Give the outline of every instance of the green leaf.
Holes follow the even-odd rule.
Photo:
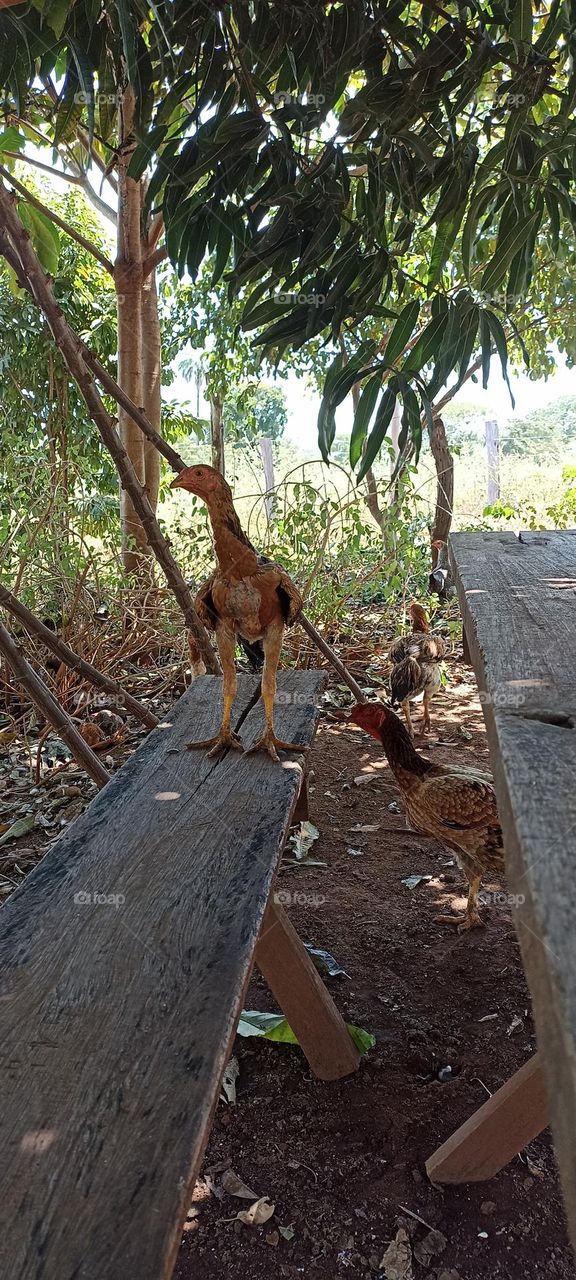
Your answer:
[[[65,26],[68,13],[71,7],[70,0],[51,0],[44,8],[44,18],[48,25],[58,38],[62,35]]]
[[[500,184],[494,184],[478,190],[471,201],[462,236],[462,246],[461,250],[465,276],[469,281],[472,267],[472,255],[479,221],[490,204],[499,192]]]
[[[6,151],[19,151],[24,148],[26,140],[24,136],[20,133],[18,129],[13,126],[9,126],[0,133],[0,153]]]
[[[128,0],[116,0],[116,4],[121,32],[124,55],[129,82],[136,88],[138,82],[138,69],[136,51],[136,27]]]
[[[532,0],[515,0],[514,9],[510,31],[511,37],[516,43],[525,44],[531,44],[532,38]]]
[[[250,1010],[242,1010],[237,1029],[237,1034],[247,1037],[257,1036],[276,1042],[295,1044],[299,1044],[298,1039],[283,1015]],[[376,1043],[374,1035],[352,1024],[346,1024],[348,1032],[361,1054],[367,1053]]]
[[[488,385],[491,359],[491,333],[487,321],[486,312],[481,312],[480,317],[480,333],[481,347],[482,369],[482,385],[483,389],[487,389]]]
[[[350,465],[354,469],[360,458],[363,444],[381,386],[381,376],[377,373],[365,385],[360,396],[355,414],[350,443]]]
[[[437,227],[435,239],[431,254],[429,271],[427,281],[428,294],[440,280],[446,263],[456,240],[466,207],[466,200],[453,214],[441,220]]]
[[[57,229],[48,217],[34,207],[23,203],[18,207],[21,218],[29,233],[34,248],[45,271],[52,276],[57,275],[60,246],[60,237]]]
[[[383,356],[384,363],[390,367],[403,352],[417,322],[420,311],[420,303],[416,300],[412,300],[404,306],[393,328]]]
[[[368,439],[361,466],[358,473],[357,482],[362,480],[378,455],[393,415],[396,401],[396,386],[389,385],[382,395],[372,430]]]
[[[501,362],[502,374],[507,386],[510,396],[512,407],[514,410],[515,402],[508,376],[508,355],[506,335],[502,325],[498,317],[493,312],[485,311],[483,314],[487,323],[493,339]]]
[[[481,292],[489,298],[495,288],[503,278],[510,263],[522,247],[528,242],[531,230],[541,215],[540,211],[534,211],[511,226],[510,230],[503,235],[494,256],[484,272],[480,286]]]
[[[16,820],[0,837],[0,847],[12,840],[18,838],[27,833],[35,826],[35,816],[27,816]]]

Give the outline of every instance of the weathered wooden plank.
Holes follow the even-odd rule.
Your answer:
[[[282,907],[271,899],[265,914],[255,954],[256,962],[276,998],[308,1059],[316,1075],[322,1080],[334,1080],[356,1071],[360,1060],[360,1055],[351,1038],[344,1022],[306,950]]]
[[[301,769],[294,760],[275,766],[267,757],[230,754],[219,762],[183,748],[189,738],[211,733],[220,709],[208,676],[195,684],[31,875],[0,912],[0,1097],[0,1274],[14,1280],[161,1280],[170,1276],[229,1047],[251,969],[253,953],[278,858],[300,786]],[[316,723],[314,697],[324,677],[315,673],[282,674],[276,725],[285,738],[311,741]],[[255,713],[249,714],[259,682],[242,676],[235,711],[249,745]]]
[[[462,1125],[434,1153],[426,1162],[426,1171],[431,1182],[435,1184],[460,1183],[482,1181],[492,1178],[536,1137],[548,1125],[548,1108],[545,1093],[543,1073],[539,1056],[535,1054]]]
[[[532,996],[539,1043],[547,1082],[551,1119],[571,1231],[576,1241],[576,1149],[572,1138],[576,1125],[576,688],[572,660],[576,645],[576,533],[524,533],[519,540],[511,534],[455,534],[450,543],[466,631],[481,692],[505,842],[508,885],[516,900],[515,919]]]

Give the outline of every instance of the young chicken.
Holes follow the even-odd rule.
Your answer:
[[[352,711],[351,719],[382,744],[390,766],[402,791],[409,821],[416,830],[433,837],[454,852],[469,882],[468,904],[464,915],[441,915],[436,918],[439,922],[458,925],[459,931],[470,929],[483,923],[476,906],[482,877],[487,873],[500,877],[505,873],[502,834],[491,775],[459,766],[437,765],[418,754],[401,720],[389,707],[379,704],[356,704]]]
[[[278,750],[303,750],[300,745],[279,740],[274,732],[273,712],[276,689],[276,675],[285,627],[295,622],[302,606],[302,598],[286,572],[279,566],[259,556],[242,529],[234,507],[230,488],[220,473],[209,465],[196,465],[183,469],[172,483],[171,488],[182,488],[200,497],[206,503],[213,531],[217,568],[199,591],[194,605],[204,625],[215,633],[223,671],[223,715],[219,731],[212,739],[188,744],[190,748],[208,747],[212,756],[227,748],[243,750],[242,740],[231,728],[231,713],[237,687],[235,657],[237,639],[244,640],[252,650],[262,640],[264,653],[261,693],[265,712],[265,729],[250,751],[266,750],[273,760],[278,761]]]
[[[424,693],[422,731],[423,735],[430,731],[430,700],[440,687],[441,681],[439,664],[445,653],[444,643],[441,637],[430,633],[427,614],[420,604],[412,602],[409,611],[413,631],[407,636],[398,638],[393,644],[389,652],[389,658],[393,665],[390,679],[391,701],[393,706],[402,705],[410,734],[414,736],[410,712],[409,701],[420,693]]]

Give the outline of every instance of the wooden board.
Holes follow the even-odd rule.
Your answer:
[[[433,1184],[461,1183],[483,1181],[492,1178],[536,1137],[548,1124],[548,1109],[539,1054],[535,1054],[492,1095],[426,1162],[426,1173]]]
[[[551,1120],[572,1237],[576,1243],[576,1149],[573,1136],[576,1128],[576,679],[574,661],[576,650],[576,532],[537,533],[515,535],[498,533],[456,534],[451,537],[451,554],[469,646],[482,698],[505,842],[508,889],[517,899],[515,920],[533,1001],[540,1050],[547,1082]]]
[[[295,759],[276,766],[267,757],[230,754],[218,762],[184,749],[185,741],[213,733],[221,709],[215,676],[198,680],[68,832],[57,843],[0,912],[0,1098],[0,1276],[16,1280],[163,1280],[171,1275],[185,1217],[246,984],[277,861],[300,786],[301,768]],[[285,673],[280,677],[276,727],[283,738],[311,741],[316,723],[315,697],[324,680],[322,673]],[[258,679],[241,675],[234,717],[249,745],[263,717],[252,710]]]

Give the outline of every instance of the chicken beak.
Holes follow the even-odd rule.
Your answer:
[[[185,487],[184,483],[181,477],[182,472],[173,479],[170,485],[170,489],[183,488]]]

